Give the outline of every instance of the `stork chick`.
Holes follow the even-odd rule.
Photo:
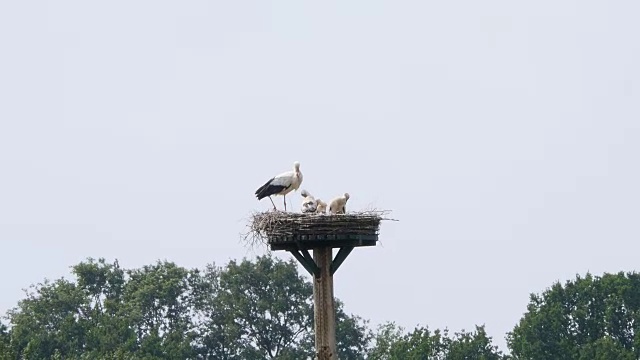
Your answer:
[[[273,195],[282,195],[284,199],[284,208],[286,212],[286,195],[292,191],[296,191],[300,186],[303,180],[303,176],[300,170],[300,164],[297,160],[294,164],[294,170],[285,172],[275,176],[266,182],[266,183],[256,190],[255,194],[258,200],[269,197],[275,210],[277,209],[271,197]]]
[[[329,212],[333,214],[345,214],[346,212],[346,204],[350,196],[347,192],[342,196],[340,196],[333,199],[330,203],[329,208]]]
[[[327,204],[320,199],[316,199],[316,213],[322,213],[322,214],[326,213],[327,205]]]
[[[316,211],[317,207],[317,200],[306,190],[302,190],[301,193],[302,198],[303,197],[301,213],[313,213]]]

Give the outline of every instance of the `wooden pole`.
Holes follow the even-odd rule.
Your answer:
[[[332,255],[332,247],[322,247],[313,250],[314,260],[319,269],[319,276],[314,276],[314,304],[315,336],[316,360],[337,360],[335,325],[335,306],[333,292],[333,278],[331,273]]]

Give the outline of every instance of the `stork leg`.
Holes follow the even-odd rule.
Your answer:
[[[286,213],[286,195],[283,196],[284,202],[284,207]]]
[[[271,201],[275,211],[276,209],[277,211],[277,209],[274,202],[273,201],[270,195],[269,198]]]

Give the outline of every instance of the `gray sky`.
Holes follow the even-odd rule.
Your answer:
[[[250,212],[270,208],[269,200],[257,201],[252,193],[265,181],[300,160],[306,189],[323,199],[350,192],[349,210],[371,206],[392,210],[399,222],[382,225],[382,246],[355,250],[336,275],[335,292],[350,311],[379,323],[390,319],[409,328],[419,323],[458,331],[482,323],[504,350],[504,333],[511,330],[526,309],[529,293],[542,291],[554,281],[573,278],[575,274],[630,271],[637,265],[640,207],[638,156],[640,152],[640,41],[639,4],[634,1],[445,1],[325,1],[320,4],[296,1],[114,1],[0,2],[0,239],[2,243],[0,313],[15,305],[29,284],[69,275],[69,267],[89,257],[117,258],[124,267],[138,267],[164,258],[190,268],[255,255],[238,241]],[[290,198],[297,209],[301,199],[298,192]]]

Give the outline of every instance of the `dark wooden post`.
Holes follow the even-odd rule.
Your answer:
[[[316,356],[317,360],[337,360],[335,322],[335,306],[333,290],[333,277],[331,272],[333,256],[331,247],[313,248],[314,260],[319,269],[319,275],[314,277],[314,310],[315,340]]]
[[[378,234],[362,235],[314,235],[294,236],[284,239],[276,238],[269,241],[271,250],[288,250],[314,278],[313,288],[314,294],[314,320],[316,355],[316,360],[338,360],[338,356],[336,344],[336,325],[335,302],[333,288],[333,276],[338,269],[355,247],[375,246],[378,239]],[[333,248],[340,249],[333,259]],[[313,250],[313,257],[308,251]]]

